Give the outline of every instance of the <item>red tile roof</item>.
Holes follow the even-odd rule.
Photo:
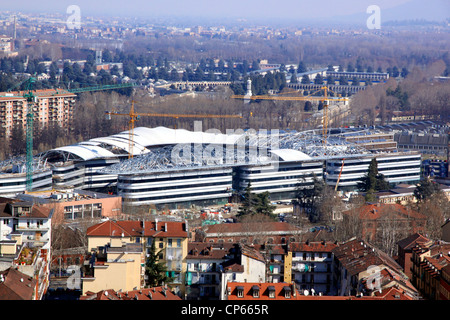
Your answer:
[[[405,250],[411,249],[418,243],[426,243],[430,241],[430,240],[421,234],[419,233],[415,233],[401,240],[397,243],[399,247],[403,248]]]
[[[87,236],[104,236],[121,237],[122,233],[126,237],[136,237],[140,236],[153,237],[188,237],[188,234],[186,230],[186,222],[177,222],[169,221],[170,222],[161,221],[157,222],[151,221],[128,220],[120,221],[109,220],[92,226],[87,229]]]
[[[357,209],[360,219],[364,219],[375,220],[380,218],[388,214],[395,214],[399,218],[409,218],[422,219],[426,220],[426,216],[417,212],[418,211],[411,210],[404,206],[399,204],[389,204],[378,203],[374,204],[366,204]],[[349,214],[353,212],[352,210],[348,211],[345,211],[344,214]]]
[[[11,267],[3,271],[0,271],[0,277],[3,277],[3,281],[0,282],[0,300],[32,300],[36,284],[36,280],[12,267]]]
[[[368,267],[374,265],[379,265],[383,264],[388,266],[395,270],[401,270],[401,268],[391,257],[379,250],[358,239],[352,239],[345,243],[338,245],[333,251],[334,256],[338,259],[344,268],[352,275],[356,275],[363,271],[367,270]]]
[[[227,282],[227,299],[230,300],[296,300],[299,295],[298,291],[292,284],[286,283],[267,283],[265,282],[261,283],[239,282]],[[242,297],[238,297],[238,291],[242,289],[243,295]],[[254,290],[256,290],[260,293],[258,297],[254,297]],[[274,294],[273,297],[269,294],[273,290]]]
[[[290,232],[294,231],[297,232],[302,231],[294,225],[284,222],[259,222],[257,223],[224,223],[220,224],[210,225],[204,228],[206,235],[213,233],[244,233],[255,232],[259,233],[270,232]]]
[[[337,244],[333,242],[291,242],[289,245],[289,251],[296,252],[332,252],[333,249],[337,247]]]
[[[88,291],[85,295],[80,297],[80,300],[182,300],[179,296],[175,294],[169,289],[162,286],[157,287],[136,290],[121,292],[117,292],[111,289],[107,290],[103,290],[96,293]]]

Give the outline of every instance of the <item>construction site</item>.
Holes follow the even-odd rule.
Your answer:
[[[403,149],[399,152],[394,136],[399,131],[391,128],[361,127],[331,128],[330,111],[345,108],[350,99],[334,94],[329,95],[326,85],[320,88],[321,94],[317,96],[280,95],[254,96],[251,91],[251,81],[247,81],[247,92],[245,96],[233,96],[234,99],[243,99],[245,103],[262,99],[310,101],[323,103],[323,109],[311,115],[319,119],[317,129],[304,131],[288,130],[265,130],[248,128],[229,130],[225,133],[201,129],[201,120],[208,118],[242,118],[242,115],[136,113],[132,102],[129,112],[109,111],[104,115],[108,118],[119,116],[128,118],[128,130],[104,137],[97,137],[71,145],[55,148],[32,156],[32,127],[33,113],[29,111],[27,122],[27,158],[10,159],[0,163],[0,195],[13,196],[18,193],[49,190],[78,189],[115,194],[123,198],[123,202],[133,206],[141,205],[168,206],[174,208],[215,204],[220,205],[230,202],[250,184],[254,192],[269,192],[273,201],[294,199],[295,189],[312,187],[313,178],[323,179],[326,183],[342,193],[357,191],[357,184],[366,173],[371,159],[375,157],[379,164],[379,170],[391,184],[419,182],[421,172],[421,156],[420,152]],[[141,117],[193,118],[194,130],[159,127],[135,127],[135,122]],[[26,92],[11,94],[10,99],[22,100],[32,103],[40,100],[31,89]],[[109,89],[104,87],[78,89],[81,92]],[[123,87],[133,85],[124,83]]]

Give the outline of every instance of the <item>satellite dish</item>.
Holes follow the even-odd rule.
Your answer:
[[[306,296],[310,295],[309,294],[308,290],[304,290],[304,295]]]

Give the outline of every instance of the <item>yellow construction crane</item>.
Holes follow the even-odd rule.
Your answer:
[[[136,113],[134,110],[134,101],[132,101],[131,107],[129,113],[122,113],[106,111],[106,114],[109,120],[111,115],[118,116],[129,116],[129,158],[133,158],[134,133],[135,122],[142,116],[159,117],[169,117],[177,119],[180,118],[242,118],[242,115],[226,115],[204,114],[172,114],[150,113]]]
[[[327,86],[323,86],[318,90],[306,96],[291,96],[269,95],[232,95],[231,98],[238,99],[263,100],[268,100],[291,101],[321,101],[324,103],[323,110],[323,116],[322,123],[323,121],[322,131],[323,139],[323,144],[326,144],[327,140],[328,128],[328,108],[330,100],[335,101],[343,101],[348,103],[349,99],[341,96],[336,97],[328,97],[328,91],[332,91]],[[324,96],[311,96],[322,90],[324,91]],[[291,91],[290,92],[286,92],[283,94],[290,93],[294,93]]]

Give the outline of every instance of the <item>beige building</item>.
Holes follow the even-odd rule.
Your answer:
[[[187,222],[159,221],[140,221],[136,220],[118,221],[109,220],[102,223],[92,226],[87,231],[88,245],[88,250],[95,251],[102,247],[109,247],[108,250],[114,245],[116,248],[125,247],[131,244],[140,245],[140,250],[142,254],[142,269],[131,267],[117,276],[114,269],[109,268],[108,281],[117,281],[115,289],[124,284],[124,280],[118,278],[130,277],[134,280],[133,284],[139,288],[143,286],[145,282],[143,271],[146,259],[152,244],[154,241],[156,249],[159,253],[159,260],[166,264],[168,274],[174,279],[173,282],[168,284],[174,292],[183,297],[185,293],[185,279],[187,266],[186,261],[188,246],[188,231]],[[91,288],[89,290],[95,292],[112,288],[106,287],[101,288],[98,284],[95,289]],[[139,285],[137,285],[137,278],[141,279]],[[134,260],[139,260],[136,256]],[[134,273],[130,276],[128,273]]]
[[[62,127],[67,127],[72,120],[73,116],[76,94],[67,91],[63,89],[46,89],[44,90],[36,90],[32,92],[36,97],[36,102],[29,102],[22,96],[28,92],[23,91],[9,92],[0,92],[0,124],[5,130],[6,137],[10,135],[13,127],[19,125],[26,129],[27,115],[31,107],[34,115],[34,121],[38,121],[43,128],[52,122]]]
[[[131,243],[123,243],[120,238],[112,238],[108,246],[102,247],[99,251],[95,253],[96,259],[91,264],[89,268],[90,272],[85,274],[82,279],[82,290],[83,294],[90,292],[96,292],[107,289],[129,291],[139,289],[144,286],[145,262],[145,257],[141,244]]]

